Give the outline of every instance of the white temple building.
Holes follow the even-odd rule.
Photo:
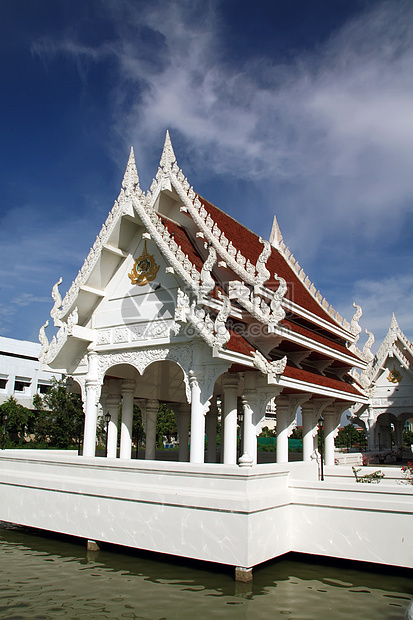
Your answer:
[[[217,396],[222,403],[222,461],[226,464],[237,464],[237,413],[242,408],[243,442],[241,465],[254,465],[257,461],[257,436],[261,432],[267,404],[275,397],[277,416],[277,463],[288,462],[288,437],[294,428],[297,409],[301,405],[303,428],[303,460],[310,460],[315,448],[319,417],[325,417],[325,464],[334,464],[334,439],[343,411],[355,403],[366,405],[368,400],[349,373],[354,366],[364,372],[367,363],[352,351],[361,330],[356,320],[361,314],[359,307],[351,324],[342,319],[318,292],[284,244],[275,219],[270,241],[265,241],[198,195],[179,169],[168,133],[157,173],[149,192],[142,192],[132,149],[120,193],[75,281],[62,300],[57,283],[53,290],[54,305],[51,314],[59,331],[49,344],[44,325],[39,336],[43,345],[41,359],[52,369],[72,376],[80,387],[85,409],[84,456],[94,456],[98,405],[110,414],[108,457],[116,458],[119,402],[123,402],[119,459],[131,459],[133,402],[140,404],[146,433],[146,459],[155,459],[156,416],[160,402],[167,402],[176,413],[181,447],[180,460],[204,463],[205,435],[208,441],[207,461],[216,462]]]
[[[84,453],[0,449],[0,520],[73,535],[89,541],[109,543],[235,566],[236,579],[250,580],[253,566],[292,551],[408,567],[412,565],[413,535],[411,525],[413,486],[401,486],[402,471],[389,467],[380,485],[358,484],[349,465],[335,465],[334,441],[342,412],[354,405],[363,417],[370,401],[361,383],[370,371],[371,355],[368,343],[362,353],[358,350],[360,307],[349,324],[322,297],[284,243],[275,219],[269,242],[262,239],[196,193],[179,167],[167,133],[158,171],[149,191],[142,191],[132,150],[119,195],[75,281],[62,299],[58,282],[52,289],[55,336],[50,337],[47,321],[40,331],[41,361],[53,371],[71,376],[83,399],[85,414]],[[159,403],[165,403],[176,413],[179,435],[179,461],[156,460],[155,435]],[[275,402],[277,442],[276,462],[257,464],[257,441],[269,401]],[[142,410],[146,439],[146,459],[131,459],[133,404]],[[300,406],[303,426],[303,462],[289,462],[288,441]],[[101,410],[108,420],[107,458],[95,456],[97,418]],[[324,424],[324,463],[317,449],[319,426]],[[221,453],[216,450],[218,409],[221,415]],[[408,372],[395,369],[404,375],[397,385],[402,387]],[[238,453],[239,429],[243,440]]]
[[[364,389],[369,398],[368,404],[359,403],[351,408],[353,421],[359,424],[365,429],[368,439],[370,451],[383,450],[402,449],[403,443],[403,429],[407,420],[413,419],[413,345],[400,329],[394,313],[388,332],[374,357],[370,352],[366,358],[368,362],[367,368],[360,375],[354,374]],[[392,443],[392,427],[394,431],[394,443]],[[370,333],[370,346],[373,337]]]

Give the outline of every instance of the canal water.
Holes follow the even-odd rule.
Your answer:
[[[412,572],[377,569],[360,565],[336,564],[291,556],[254,569],[253,585],[239,584],[233,580],[233,571],[221,566],[198,563],[188,563],[161,556],[154,556],[116,547],[109,547],[97,552],[86,552],[85,542],[0,523],[0,619],[5,620],[47,620],[51,619],[120,620],[201,620],[215,618],[230,620],[280,619],[289,620],[339,620],[343,619],[378,620],[403,620],[406,608],[413,597]]]

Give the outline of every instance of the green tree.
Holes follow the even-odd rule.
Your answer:
[[[403,431],[403,444],[406,446],[410,446],[412,443],[413,445],[413,432],[405,429]]]
[[[1,432],[1,442],[3,442],[3,432],[4,434],[4,445],[7,447],[14,447],[25,444],[25,435],[29,420],[32,415],[32,411],[17,403],[15,398],[12,396],[0,406]]]
[[[303,431],[302,426],[298,426],[294,428],[292,434],[291,433],[291,438],[294,439],[302,440],[303,438]]]
[[[67,448],[77,445],[79,434],[82,428],[84,416],[83,412],[82,403],[79,395],[68,392],[64,381],[60,381],[54,380],[53,384],[44,396],[37,395],[33,400],[33,402],[38,411],[34,428],[34,433],[37,441],[44,442],[48,442],[51,447],[62,448]]]
[[[352,424],[348,424],[340,429],[335,440],[335,447],[359,447],[361,450],[364,446],[365,440],[364,432],[356,427]]]
[[[270,430],[268,426],[264,426],[261,431],[260,436],[259,434],[260,437],[269,438],[276,437],[276,430],[275,428],[271,430]]]
[[[158,411],[157,418],[157,426],[156,430],[158,447],[159,446],[160,448],[163,444],[163,437],[166,436],[170,442],[172,437],[177,435],[177,426],[174,412],[165,404],[161,404]]]

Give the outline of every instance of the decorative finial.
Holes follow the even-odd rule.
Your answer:
[[[55,327],[61,327],[62,323],[59,318],[59,314],[61,309],[62,303],[62,298],[59,291],[59,287],[62,282],[62,278],[61,276],[55,284],[52,289],[52,293],[51,294],[54,302],[54,306],[50,312],[50,316],[53,318]]]
[[[393,312],[392,317],[390,327],[391,330],[396,331],[399,329],[399,326],[394,313]]]
[[[372,352],[371,353],[371,348],[375,341],[375,338],[372,332],[371,332],[366,329],[365,331],[366,333],[369,337],[363,348],[363,358],[367,363],[371,363],[374,359],[374,356]]]
[[[174,152],[170,138],[169,131],[167,130],[162,154],[160,162],[160,168],[171,168],[174,163],[176,162],[176,158]]]
[[[283,237],[280,230],[276,216],[274,215],[272,228],[269,241],[272,246],[277,249],[280,249],[281,243],[283,241]]]
[[[122,184],[122,188],[125,192],[125,195],[128,196],[134,193],[136,189],[139,189],[139,178],[136,166],[134,154],[133,147],[131,147],[130,153],[125,173],[123,179]]]
[[[353,307],[357,310],[352,318],[350,325],[350,333],[352,333],[354,337],[354,344],[358,341],[360,336],[361,328],[359,324],[359,321],[362,315],[362,311],[361,306],[357,305],[354,301],[353,303]]]

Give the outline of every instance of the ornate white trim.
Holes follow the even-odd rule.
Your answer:
[[[171,264],[175,271],[195,294],[198,295],[199,287],[199,282],[201,275],[195,266],[184,253],[181,248],[172,237],[153,207],[150,196],[147,196],[143,199],[133,199],[132,203],[136,212],[167,261]]]
[[[204,247],[208,249],[208,255],[203,265],[201,272],[201,282],[202,282],[199,293],[199,302],[205,296],[209,294],[215,287],[215,281],[212,276],[211,272],[217,260],[216,251],[214,247],[210,244],[206,243]]]
[[[270,274],[265,265],[271,253],[271,246],[269,242],[260,238],[259,239],[264,246],[255,266],[229,241],[214,221],[201,201],[188,182],[175,161],[171,170],[164,168],[163,173],[169,177],[173,186],[184,205],[184,210],[189,212],[193,220],[205,237],[213,246],[217,252],[230,268],[243,280],[252,285],[262,284],[269,279]]]
[[[174,320],[176,324],[189,322],[206,343],[216,352],[223,348],[230,338],[230,333],[226,327],[226,322],[231,310],[231,304],[228,298],[219,291],[218,296],[223,303],[214,321],[209,313],[202,307],[198,305],[195,300],[191,303],[188,295],[178,288],[177,297],[177,307],[176,305]]]
[[[273,292],[266,289],[262,290],[261,287],[254,287],[255,290],[251,290],[244,282],[237,281],[230,281],[228,284],[229,298],[237,300],[241,306],[245,308],[251,315],[259,321],[267,325],[269,333],[273,333],[277,325],[285,316],[285,312],[281,305],[284,296],[287,290],[287,286],[284,279],[274,274],[275,279],[280,282],[277,291]],[[270,305],[266,302],[262,293],[268,298],[270,298]]]
[[[261,371],[263,374],[268,375],[268,380],[272,382],[276,381],[277,376],[282,375],[284,371],[287,364],[287,356],[285,356],[279,360],[269,362],[259,351],[251,351],[253,358],[253,363],[254,367]]]
[[[112,366],[120,364],[128,364],[132,366],[142,375],[151,364],[158,361],[173,361],[179,366],[183,372],[187,401],[191,402],[189,379],[189,372],[191,368],[192,360],[192,347],[185,345],[169,346],[128,351],[119,350],[110,353],[98,354],[98,377],[100,384],[103,384],[104,377],[106,373]]]

